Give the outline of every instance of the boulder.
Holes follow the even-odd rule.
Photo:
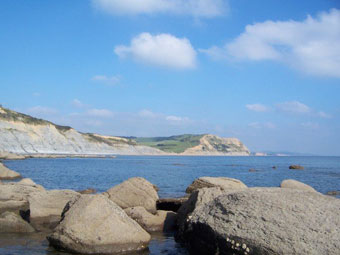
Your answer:
[[[61,214],[66,204],[71,200],[82,195],[74,191],[70,190],[49,190],[51,191],[37,192],[29,194],[28,199],[30,210],[30,221],[33,227],[40,231],[45,230],[53,229],[57,225],[61,218]]]
[[[195,191],[191,194],[189,198],[180,208],[177,213],[177,222],[178,230],[176,235],[176,239],[180,241],[182,240],[182,236],[187,227],[187,223],[189,218],[190,218],[193,211],[197,208],[206,204],[210,202],[217,197],[227,192],[219,187],[213,187],[211,188],[203,188]]]
[[[37,192],[42,192],[38,188],[30,186],[24,185],[19,185],[16,183],[5,183],[1,185],[0,186],[0,213],[2,213],[8,211],[20,214],[20,211],[25,211],[29,209],[28,196],[29,194]]]
[[[0,163],[0,179],[5,180],[9,180],[21,178],[21,175],[18,173],[9,169],[5,166],[4,167],[3,163]]]
[[[239,180],[231,178],[223,177],[201,177],[197,179],[192,183],[192,184],[187,187],[186,192],[187,193],[191,193],[196,190],[203,188],[218,187],[225,189],[233,189],[231,190],[240,189],[244,189],[248,187],[245,184]]]
[[[140,177],[135,177],[127,180],[120,184],[113,187],[104,193],[110,200],[114,202],[122,208],[124,209],[126,208],[140,206],[144,207],[146,210],[154,214],[157,210],[156,207],[156,203],[159,198],[156,190],[153,184],[152,184],[145,179]]]
[[[297,165],[293,165],[289,166],[289,169],[296,170],[302,170],[305,168],[303,166]]]
[[[42,191],[45,191],[45,188],[42,186],[35,183],[32,179],[28,178],[25,178],[23,179],[16,183],[16,184],[23,185],[31,186],[36,188]]]
[[[147,247],[151,237],[138,223],[133,220],[118,206],[104,195],[99,194],[97,195],[83,195],[75,199],[66,206],[63,212],[63,217],[59,225],[55,228],[54,232],[47,237],[50,244],[58,249],[67,251],[72,253],[93,254],[111,254],[130,251],[142,250]]]
[[[19,215],[12,212],[5,212],[0,215],[0,233],[28,233],[35,232],[34,228],[27,222],[22,219]]]
[[[139,223],[139,225],[149,232],[162,231],[166,232],[167,231],[174,230],[176,222],[176,215],[178,215],[174,212],[165,211],[161,210],[158,210],[156,214],[154,215],[147,211],[144,207],[139,206],[137,207],[127,208],[123,210],[127,213],[127,215],[130,217],[134,220]]]
[[[282,181],[280,187],[283,188],[297,189],[306,191],[317,192],[315,189],[308,185],[298,181],[290,179]]]
[[[188,222],[188,226],[183,238],[193,254],[251,254],[255,255],[302,254],[316,255],[323,254],[338,254],[340,249],[340,200],[332,197],[326,196],[316,192],[309,192],[293,189],[269,188],[250,188],[246,190],[238,191],[220,196],[211,202],[195,210]]]
[[[161,210],[177,212],[180,207],[181,207],[183,203],[187,201],[189,197],[185,196],[187,197],[171,198],[162,198],[158,200],[156,206],[157,206],[157,210]]]

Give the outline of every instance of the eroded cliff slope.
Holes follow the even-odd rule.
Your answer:
[[[1,107],[0,108],[0,151],[4,151],[22,154],[108,154],[135,155],[234,155],[249,155],[249,150],[237,138],[222,138],[212,135],[186,135],[166,137],[146,138],[127,138],[111,136],[106,136],[89,133],[81,133],[70,127],[57,125],[48,121],[36,118]]]

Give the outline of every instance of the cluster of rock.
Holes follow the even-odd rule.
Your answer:
[[[158,188],[143,178],[136,177],[129,179],[101,194],[90,194],[93,190],[86,190],[81,193],[70,190],[46,190],[29,179],[24,179],[18,182],[4,183],[0,184],[0,232],[13,233],[20,233],[43,232],[47,233],[47,238],[51,245],[58,249],[75,253],[92,254],[109,254],[146,249],[151,239],[150,232],[157,231],[166,231],[175,229],[176,213],[171,211],[157,210],[157,202],[159,198],[157,192]]]
[[[93,190],[82,191],[83,194],[70,190],[46,190],[29,179],[24,179],[19,182],[0,184],[0,232],[27,232],[46,231],[49,244],[58,249],[74,253],[91,254],[112,254],[146,249],[151,239],[150,233],[154,231],[169,231],[176,230],[176,240],[186,246],[192,254],[262,254],[266,255],[283,254],[337,254],[340,249],[340,199],[322,195],[306,184],[293,180],[286,180],[281,183],[281,187],[273,188],[249,188],[239,180],[223,177],[202,177],[194,181],[187,189],[188,196],[184,198],[159,199],[156,186],[141,177],[134,177],[100,194],[90,194]],[[159,210],[163,208],[170,210]]]

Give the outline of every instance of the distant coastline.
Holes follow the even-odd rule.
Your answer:
[[[0,151],[33,157],[64,157],[67,155],[77,157],[100,157],[114,155],[162,155],[170,156],[174,155],[193,156],[250,156],[250,151],[238,138],[224,138],[210,134],[188,134],[166,137],[148,137],[150,138],[109,136],[91,133],[83,133],[76,130],[71,127],[57,125],[51,122],[37,118],[1,107],[0,108]]]

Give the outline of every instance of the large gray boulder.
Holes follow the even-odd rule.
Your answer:
[[[93,254],[109,254],[146,249],[151,238],[149,234],[136,222],[129,217],[121,208],[105,196],[100,195],[83,195],[69,203],[65,208],[63,213],[63,217],[60,223],[55,229],[53,233],[47,237],[51,245],[58,249],[65,250],[72,253]]]
[[[0,233],[28,233],[35,232],[34,228],[27,222],[23,220],[20,216],[12,212],[5,212],[0,215]]]
[[[137,207],[127,208],[123,210],[127,213],[127,215],[137,222],[148,232],[163,231],[165,232],[168,231],[175,229],[176,219],[176,213],[170,211],[158,210],[156,214],[152,214],[145,209],[144,207],[139,206]]]
[[[28,199],[30,211],[30,223],[39,231],[53,229],[59,222],[61,218],[61,214],[66,204],[71,200],[81,196],[79,193],[71,190],[51,190],[49,191],[44,191],[32,193],[28,194]]]
[[[248,187],[244,184],[244,183],[239,180],[231,178],[225,177],[201,177],[197,179],[192,183],[192,184],[187,187],[186,192],[187,193],[191,193],[194,191],[202,188],[219,187],[223,189],[229,189],[233,190],[238,189],[244,189]]]
[[[297,189],[307,191],[314,192],[318,192],[315,189],[308,185],[298,181],[292,179],[289,179],[282,181],[280,187],[283,188]]]
[[[156,207],[156,203],[159,198],[156,189],[154,185],[143,178],[139,177],[135,177],[127,180],[120,184],[113,187],[104,193],[110,200],[114,202],[122,208],[125,209],[131,207],[142,206],[148,211],[154,214],[157,211]]]
[[[25,211],[29,209],[28,196],[30,194],[42,191],[39,188],[31,186],[25,185],[20,185],[16,183],[5,183],[1,185],[0,186],[0,213],[2,213],[8,211],[13,212],[19,214],[21,210],[22,211]]]
[[[192,193],[187,201],[183,203],[183,204],[177,212],[177,222],[178,230],[176,236],[177,240],[181,240],[184,233],[187,227],[187,223],[189,218],[190,218],[192,213],[198,208],[210,202],[217,197],[227,192],[219,187],[214,187],[210,188],[204,188],[197,190]]]
[[[246,190],[238,191],[220,196],[211,202],[195,210],[188,222],[188,227],[184,235],[184,239],[193,254],[249,254],[262,255],[307,254],[311,255],[330,254],[338,254],[340,249],[340,200],[314,192],[309,192],[293,189],[269,188],[251,188]]]
[[[18,173],[14,171],[9,169],[0,162],[0,179],[5,180],[9,180],[21,178],[21,175]]]

